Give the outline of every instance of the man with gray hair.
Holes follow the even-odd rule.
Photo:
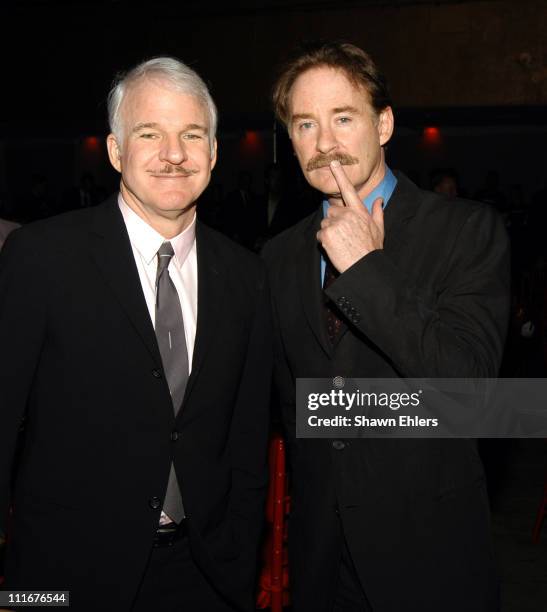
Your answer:
[[[0,531],[7,532],[6,590],[69,591],[71,610],[196,611],[251,610],[267,473],[266,457],[270,371],[271,366],[269,304],[262,263],[256,257],[196,220],[195,204],[209,182],[216,159],[216,107],[204,82],[194,71],[176,59],[165,57],[148,60],[117,79],[109,96],[110,135],[106,138],[110,162],[121,175],[120,192],[95,208],[75,211],[16,230],[7,240],[0,258]],[[20,462],[15,471],[12,460],[21,421],[26,422]]]

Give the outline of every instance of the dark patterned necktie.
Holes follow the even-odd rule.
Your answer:
[[[341,327],[342,322],[337,315],[335,307],[332,301],[326,297],[325,306],[325,314],[328,334],[331,344],[334,344]],[[326,265],[323,286],[324,291],[339,277],[339,272],[334,267],[328,258],[325,256]]]
[[[158,263],[156,285],[155,331],[162,360],[163,367],[171,394],[175,416],[181,406],[189,374],[189,369],[187,349],[182,311],[179,296],[168,271],[169,264],[174,254],[173,248],[170,242],[164,242],[158,251]],[[178,524],[185,516],[181,494],[173,464],[171,464],[168,485],[163,510],[167,516]]]

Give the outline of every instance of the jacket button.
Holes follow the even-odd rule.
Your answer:
[[[153,369],[152,372],[152,374],[155,378],[160,379],[162,378],[162,374],[160,370],[156,369]]]
[[[332,445],[335,450],[343,450],[346,446],[346,445],[343,441],[339,440],[336,440],[332,442]]]
[[[155,509],[153,510],[160,508],[161,504],[161,502],[159,498],[154,496],[155,497],[150,498],[148,503],[149,503],[150,508]]]
[[[179,439],[179,432],[175,430],[171,432],[170,437],[171,441],[175,442],[176,441]]]

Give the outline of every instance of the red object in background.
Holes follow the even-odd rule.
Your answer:
[[[263,151],[264,144],[259,132],[252,130],[247,130],[245,134],[240,143],[240,150],[244,155],[253,157],[254,156],[262,153]]]
[[[433,126],[429,126],[424,128],[423,133],[423,140],[426,145],[432,146],[439,145],[442,140],[441,132],[439,128]]]
[[[258,609],[271,608],[272,612],[282,612],[283,606],[289,606],[288,574],[287,531],[286,517],[289,511],[289,498],[287,492],[287,478],[285,468],[285,444],[281,435],[275,434],[271,437],[269,453],[270,479],[266,509],[266,518],[269,528],[263,551],[263,566],[260,577],[257,604]]]
[[[259,136],[257,132],[252,130],[248,130],[245,134],[245,140],[248,146],[256,146],[259,140]]]
[[[83,147],[86,152],[93,153],[100,151],[101,147],[99,138],[92,136],[88,136],[83,139]]]

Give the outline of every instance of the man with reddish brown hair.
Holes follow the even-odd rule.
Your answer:
[[[473,202],[453,201],[422,190],[386,165],[384,147],[393,133],[394,119],[385,78],[365,51],[346,43],[327,43],[310,47],[286,65],[273,91],[277,118],[285,124],[306,180],[324,195],[323,205],[315,213],[271,241],[264,250],[272,285],[276,360],[276,383],[287,437],[292,476],[289,546],[292,601],[295,612],[367,611],[382,612],[482,612],[498,610],[498,585],[491,552],[488,505],[483,472],[474,442],[466,439],[302,439],[295,436],[295,391],[297,378],[375,378],[494,377],[499,369],[508,314],[509,274],[508,241],[501,221],[493,210]]]

